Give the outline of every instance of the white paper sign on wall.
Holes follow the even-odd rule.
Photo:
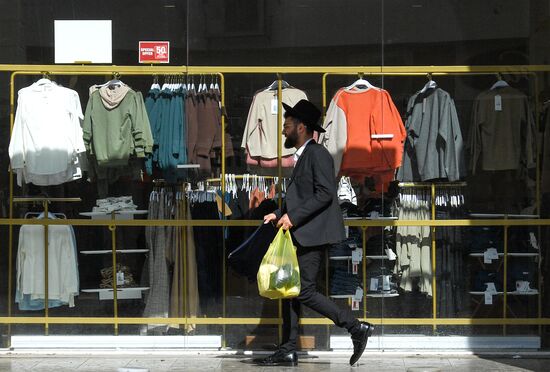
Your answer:
[[[112,20],[54,20],[54,27],[55,53],[55,63],[112,63]]]

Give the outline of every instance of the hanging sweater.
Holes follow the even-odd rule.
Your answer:
[[[470,166],[473,174],[479,169],[488,171],[525,169],[534,167],[536,163],[536,150],[535,123],[529,105],[527,96],[521,92],[511,87],[503,87],[483,92],[475,99],[472,122],[469,133]]]
[[[455,182],[465,175],[465,167],[463,159],[463,141],[458,118],[454,102],[448,93],[440,88],[415,93],[410,99],[407,106],[407,116],[405,125],[407,133],[402,165],[398,171],[397,178],[401,181],[424,181],[442,178]]]
[[[349,90],[342,88],[336,93],[331,102],[324,123],[324,128],[327,132],[321,134],[320,141],[329,151],[333,157],[336,174],[356,177],[386,174],[390,174],[401,165],[403,149],[403,142],[405,138],[405,130],[400,116],[388,92],[382,89],[375,88],[365,89],[353,89]],[[393,139],[374,139],[370,136],[375,134],[393,134]]]
[[[83,137],[87,152],[94,157],[99,167],[107,167],[126,166],[130,157],[134,156],[144,158],[146,153],[151,153],[153,142],[150,125],[141,93],[130,89],[118,103],[110,102],[110,108],[106,107],[103,101],[99,90],[92,93],[87,104],[83,127]]]
[[[277,112],[278,103],[277,96],[277,91],[269,90],[261,90],[256,93],[250,108],[243,136],[241,147],[247,150],[248,154],[252,157],[260,157],[266,159],[274,159],[278,157],[277,147],[278,147],[277,137],[281,136],[281,143],[284,143],[285,138],[278,129],[277,120],[278,117]],[[282,90],[282,101],[290,106],[293,106],[302,99],[307,99],[306,95],[303,91],[290,87]],[[295,149],[286,149],[283,147],[282,152],[282,156],[288,156],[294,153]]]

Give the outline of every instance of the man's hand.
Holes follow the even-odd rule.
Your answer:
[[[271,213],[269,214],[264,216],[264,224],[267,224],[273,221],[275,221],[277,220],[277,216],[273,213]]]
[[[277,225],[278,228],[282,226],[283,230],[288,230],[292,228],[293,226],[292,222],[291,222],[289,217],[288,214],[284,214],[278,222]]]

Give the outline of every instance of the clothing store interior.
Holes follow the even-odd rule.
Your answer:
[[[0,23],[1,34],[15,35],[12,41],[1,40],[0,64],[47,65],[45,71],[17,74],[10,85],[11,72],[0,72],[0,256],[0,317],[13,320],[0,326],[4,344],[14,335],[222,336],[223,347],[238,349],[270,349],[280,341],[280,303],[259,296],[255,272],[248,270],[246,259],[229,256],[261,225],[263,216],[277,209],[292,175],[295,149],[283,148],[281,101],[291,106],[306,98],[322,110],[321,124],[326,131],[314,138],[332,154],[347,239],[328,248],[318,283],[320,291],[361,318],[376,323],[380,336],[530,336],[540,349],[549,346],[547,281],[550,204],[550,6],[547,1],[360,1],[173,0],[124,2],[49,0],[37,2],[4,2],[12,21]],[[54,20],[112,20],[112,64],[110,73],[62,73],[54,63]],[[335,337],[347,335],[305,307],[300,343],[303,350],[333,349]],[[182,66],[180,72],[164,73],[159,65],[145,65],[143,74],[124,73],[124,66],[138,66],[137,48],[139,40],[170,40],[170,67]],[[18,317],[76,318],[50,324],[18,322]],[[97,318],[155,318],[153,323],[98,322]],[[48,255],[44,253],[45,228],[40,219],[60,220],[47,227]],[[208,67],[208,72],[189,72],[185,66]],[[45,291],[45,261],[49,288]],[[96,65],[77,65],[83,71]]]

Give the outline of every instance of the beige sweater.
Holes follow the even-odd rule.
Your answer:
[[[247,149],[251,157],[260,157],[268,159],[277,158],[277,136],[281,136],[281,144],[285,142],[285,138],[279,130],[277,124],[277,113],[276,109],[272,109],[272,104],[277,106],[277,91],[267,90],[262,90],[255,94],[249,113],[243,136],[241,147]],[[307,99],[306,94],[301,90],[294,88],[285,88],[282,92],[283,102],[293,107],[300,99]],[[287,156],[291,155],[296,151],[293,149],[286,149],[282,145],[282,156]]]

